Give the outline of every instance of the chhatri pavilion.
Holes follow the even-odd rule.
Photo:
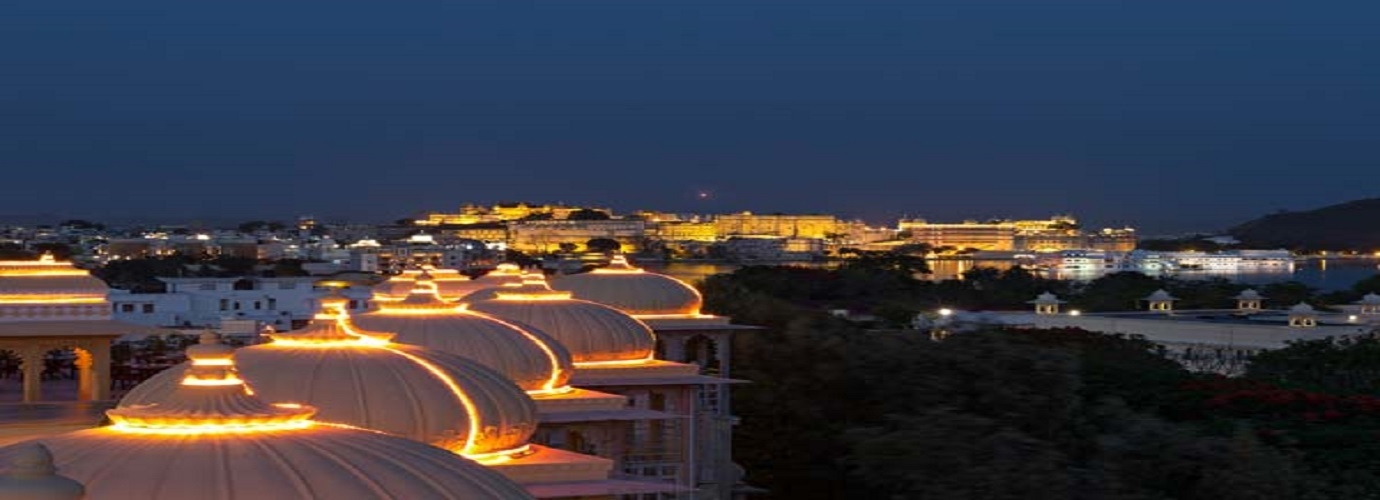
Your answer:
[[[37,261],[0,261],[0,349],[16,353],[21,360],[22,376],[22,401],[32,403],[45,401],[42,382],[47,354],[52,350],[73,349],[78,382],[77,399],[84,401],[101,401],[110,399],[111,375],[110,345],[113,340],[124,334],[150,331],[150,328],[111,320],[111,309],[107,299],[108,287],[104,282],[68,262],[56,261],[51,254],[45,254]]]

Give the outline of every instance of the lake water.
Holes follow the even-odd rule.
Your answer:
[[[1377,274],[1380,259],[1361,258],[1335,259],[1311,259],[1298,261],[1293,272],[1251,273],[1179,272],[1177,276],[1183,279],[1221,277],[1245,284],[1258,285],[1294,280],[1323,291],[1346,289],[1356,282]],[[688,262],[654,263],[640,264],[650,271],[666,274],[693,283],[715,274],[731,272],[739,268],[739,264],[716,262]],[[929,261],[932,273],[926,277],[931,280],[960,279],[963,272],[975,267],[993,267],[1006,270],[1012,266],[1012,261],[1006,260],[977,261],[969,259],[947,259]],[[815,267],[829,267],[830,263],[791,263],[795,265]],[[1095,279],[1097,275],[1070,277],[1076,279]]]

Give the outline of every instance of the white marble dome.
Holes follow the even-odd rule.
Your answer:
[[[536,406],[526,393],[500,373],[470,359],[425,348],[389,342],[391,335],[358,330],[350,323],[343,299],[324,299],[326,311],[302,331],[272,334],[273,342],[240,349],[234,354],[240,371],[255,392],[271,400],[315,405],[318,420],[382,431],[438,446],[469,456],[480,456],[522,449],[537,426]],[[184,364],[160,373],[132,389],[120,402],[120,408],[160,400],[175,388],[188,366]]]
[[[495,298],[470,303],[470,309],[533,327],[549,335],[567,348],[577,368],[583,363],[622,362],[652,360],[656,337],[651,329],[644,323],[617,309],[593,302],[572,298],[570,293],[551,290],[539,276],[529,275],[527,282],[520,287],[501,289]]]
[[[108,412],[114,425],[41,438],[0,448],[0,462],[8,462],[32,449],[36,442],[48,447],[61,474],[83,484],[89,499],[167,500],[356,499],[397,498],[487,500],[532,498],[523,488],[494,471],[442,449],[382,433],[314,422],[310,406],[271,404],[249,393],[234,372],[228,355],[211,345],[207,358],[190,351],[194,366],[168,391],[144,405],[121,407]],[[213,359],[212,365],[199,364],[198,359]]]
[[[443,301],[434,283],[422,276],[418,276],[409,295],[403,300],[394,302],[376,301],[376,310],[353,316],[352,322],[362,329],[397,333],[394,341],[428,348],[472,359],[506,376],[520,387],[530,392],[546,392],[566,388],[573,370],[571,355],[562,344],[536,328],[522,326],[482,313],[468,310],[467,306]]]
[[[413,289],[416,281],[419,277],[430,280],[435,283],[438,294],[445,300],[451,301],[456,300],[478,289],[489,285],[475,281],[453,269],[443,269],[426,266],[420,269],[409,269],[373,287],[374,299],[378,301],[387,301],[400,300],[406,297]]]
[[[703,302],[702,296],[694,287],[673,277],[649,272],[629,265],[625,258],[619,254],[608,266],[583,273],[553,277],[550,284],[553,289],[572,292],[575,298],[596,302],[610,306],[632,315],[698,315]]]

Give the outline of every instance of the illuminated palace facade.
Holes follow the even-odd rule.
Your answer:
[[[973,249],[988,251],[1020,251],[1047,252],[1076,249],[1090,249],[1120,252],[1133,250],[1137,242],[1135,230],[1128,228],[1115,229],[1106,228],[1096,232],[1085,232],[1079,229],[1077,219],[1067,215],[1056,215],[1048,219],[1036,220],[1021,220],[967,221],[956,223],[935,223],[920,219],[902,219],[896,228],[910,241],[929,245],[936,248]]]

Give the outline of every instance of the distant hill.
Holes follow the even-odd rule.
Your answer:
[[[1239,240],[1248,248],[1287,248],[1297,250],[1351,250],[1374,251],[1380,247],[1380,197],[1343,203],[1307,211],[1275,213],[1249,221],[1229,229],[1228,233]]]

